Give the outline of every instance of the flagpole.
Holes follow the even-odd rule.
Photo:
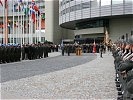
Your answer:
[[[39,16],[39,42],[41,42],[41,13]]]
[[[34,30],[35,34],[34,33],[35,41],[35,45],[37,42],[37,32],[36,34],[37,26],[37,12],[35,10],[35,32]],[[36,5],[36,0],[35,3]]]
[[[31,45],[33,42],[33,19],[31,22]]]
[[[7,16],[8,18],[8,3],[7,2],[9,1],[5,1],[6,5],[5,3],[6,9],[5,7],[6,13],[6,25],[5,38],[5,44],[8,44],[8,31],[7,26],[8,20]]]
[[[19,40],[19,1],[18,3],[18,13],[17,11],[18,18],[18,22],[17,33],[16,32],[17,36],[17,44]]]
[[[29,15],[29,44],[31,39],[30,40],[30,35],[31,31],[30,33],[31,29],[30,27],[31,27],[30,21],[31,23],[31,17],[30,19],[31,15]]]
[[[40,10],[39,21],[39,42],[41,42],[41,12]],[[40,2],[39,5],[40,7]]]
[[[16,45],[17,42],[17,38],[18,34],[17,36],[18,26],[18,22],[16,18],[16,23],[14,28],[15,34],[15,41],[14,39]],[[17,11],[15,11],[15,15],[16,13],[17,14]],[[15,6],[16,4],[16,0],[15,1]],[[17,15],[16,15],[16,16],[17,16]]]
[[[22,42],[23,35],[22,32],[22,5],[20,5],[20,8],[21,12],[20,10],[21,14],[21,26],[20,31],[21,29],[21,36],[20,34],[21,38],[20,36],[21,42],[21,47],[23,43]]]
[[[23,36],[23,40],[22,40],[24,45],[25,42],[24,40],[25,40],[24,32],[25,22],[24,17],[24,13],[23,15],[23,31],[22,32]]]
[[[12,4],[13,8],[13,27],[12,25],[13,31],[13,35],[12,33],[13,37],[13,45],[14,43],[14,0],[13,1],[13,6]]]
[[[29,35],[29,20],[28,22],[29,18],[28,19],[29,15],[29,12],[27,12],[27,8],[29,8],[28,1],[26,1],[26,13],[25,11],[26,15],[26,25],[25,23],[26,27],[25,30],[26,28],[26,34]],[[29,37],[27,35],[27,41],[29,44]]]
[[[5,2],[3,2],[3,32],[2,36],[3,40],[3,45],[5,42],[4,43],[5,39],[4,37],[6,36],[4,36],[5,30]]]
[[[37,29],[36,33],[37,43],[38,41],[38,32],[39,28],[38,23],[39,25],[38,16],[38,12],[37,15]]]
[[[34,36],[35,40],[35,45],[36,43],[36,20],[37,22],[36,17],[36,11],[35,13],[35,27],[34,32],[35,32]]]

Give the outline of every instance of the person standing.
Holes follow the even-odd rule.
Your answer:
[[[70,51],[71,49],[70,44],[68,44],[67,49],[68,56],[70,56]]]
[[[102,58],[103,58],[102,54],[103,50],[103,46],[101,42],[100,44],[99,51],[101,59]]]
[[[61,47],[62,52],[62,56],[64,56],[64,50],[65,48],[63,44]]]

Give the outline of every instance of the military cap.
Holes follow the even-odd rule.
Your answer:
[[[132,69],[133,65],[133,63],[127,62],[123,62],[125,63],[122,63],[119,69],[121,72],[125,70],[128,71]]]

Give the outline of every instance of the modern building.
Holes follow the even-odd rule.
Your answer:
[[[0,4],[0,38],[0,43],[5,43],[7,38],[8,43],[20,43],[18,44],[31,43],[44,42],[45,40],[45,1],[43,0],[34,1],[35,5],[39,8],[40,13],[34,11],[35,15],[34,17],[36,20],[37,21],[33,22],[32,17],[33,16],[28,14],[32,12],[32,11],[30,7],[32,6],[33,0],[20,0],[21,1],[23,2],[18,2],[19,0],[7,0],[6,4],[3,3],[6,3],[1,0],[2,1],[2,5]],[[6,5],[7,3],[7,7],[6,9]],[[7,20],[6,18],[7,15]],[[6,28],[7,25],[7,30]],[[8,36],[5,36],[6,35]]]
[[[59,25],[65,29],[67,29],[67,32],[71,32],[68,34],[72,34],[70,35],[73,36],[68,38],[78,38],[90,41],[95,39],[96,41],[100,41],[100,42],[104,40],[105,34],[106,32],[109,36],[109,37],[112,41],[116,41],[117,39],[122,38],[126,40],[133,34],[133,0],[60,0],[59,3]]]

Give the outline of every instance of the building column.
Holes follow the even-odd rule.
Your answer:
[[[45,17],[46,15],[45,20],[45,26],[46,24],[45,29],[45,40],[50,41],[54,43],[59,43],[60,38],[61,38],[59,22],[59,1],[57,0],[45,0]]]

